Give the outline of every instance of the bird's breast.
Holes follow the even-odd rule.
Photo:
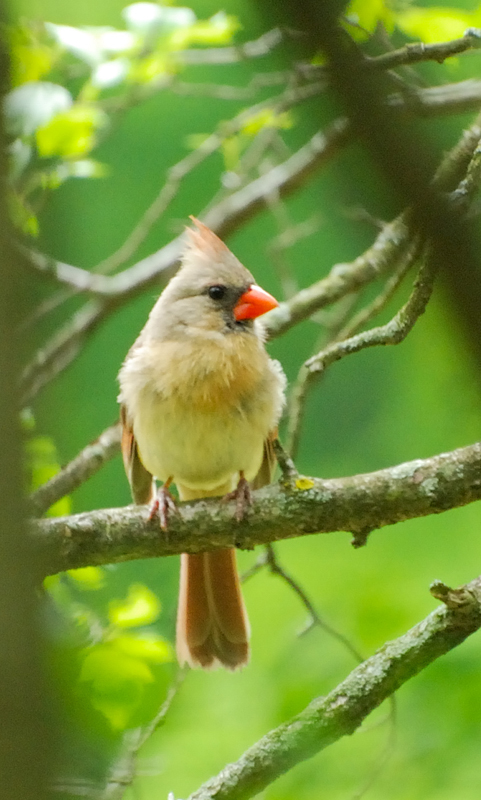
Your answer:
[[[136,379],[125,375],[121,380],[122,392],[132,418],[140,457],[146,468],[162,481],[170,477],[189,488],[209,490],[236,478],[239,471],[243,470],[249,480],[254,478],[262,461],[264,440],[276,423],[279,412],[279,389],[266,352],[256,338],[232,335],[191,344],[183,342],[159,342],[149,346],[147,355],[137,354],[139,374]]]

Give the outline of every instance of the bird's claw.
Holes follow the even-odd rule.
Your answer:
[[[168,527],[169,516],[172,514],[179,514],[178,509],[175,501],[169,490],[168,486],[165,484],[157,489],[156,495],[151,504],[148,519],[149,521],[153,520],[156,515],[158,515],[161,529],[165,531]]]
[[[250,485],[242,472],[241,474],[236,489],[224,496],[225,501],[236,501],[236,511],[235,516],[238,523],[244,519],[247,508],[252,505],[252,495]]]

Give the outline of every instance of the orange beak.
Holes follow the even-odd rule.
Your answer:
[[[274,297],[254,283],[247,291],[242,294],[234,308],[234,315],[236,320],[254,319],[273,309],[279,305],[278,301]]]

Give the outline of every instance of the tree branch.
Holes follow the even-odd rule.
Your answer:
[[[29,499],[29,508],[31,515],[40,516],[57,501],[72,492],[93,475],[108,461],[119,452],[121,435],[120,423],[116,423],[104,431],[96,440],[85,447],[71,462],[52,478],[32,493]]]
[[[386,644],[374,655],[351,672],[349,676],[326,697],[315,699],[298,715],[270,732],[244,753],[237,762],[229,764],[215,777],[207,782],[190,796],[188,800],[245,800],[255,795],[295,765],[317,753],[344,736],[352,734],[369,714],[408,680],[419,673],[435,660],[463,642],[466,638],[481,627],[481,577],[458,590],[446,590],[449,601],[445,607],[439,607],[404,635]]]
[[[329,125],[325,134],[318,133],[283,164],[276,166],[268,173],[235,193],[209,212],[210,223],[206,217],[205,222],[213,227],[219,236],[225,236],[256,213],[263,204],[266,193],[277,191],[284,197],[297,188],[333,155],[352,135],[346,118],[340,118]],[[110,298],[120,295],[127,299],[153,284],[164,271],[175,268],[181,242],[179,237],[168,245],[118,274],[113,276],[100,275],[81,268],[56,261],[49,256],[23,248],[23,254],[32,267],[41,272],[52,276],[75,291],[83,291]],[[416,93],[416,98],[408,101],[404,95],[396,94],[390,96],[389,103],[395,106],[400,105],[414,111],[422,116],[441,113],[458,113],[477,110],[481,101],[481,80],[470,79],[459,83],[425,88]],[[217,148],[224,137],[212,133],[213,149]],[[184,162],[189,163],[189,155],[177,165],[182,177],[184,173]],[[259,192],[263,181],[267,183],[267,190]],[[271,104],[278,100],[270,99]],[[170,187],[164,191],[170,192]]]
[[[442,63],[448,58],[475,49],[481,49],[481,30],[477,28],[468,28],[462,37],[445,42],[428,44],[421,42],[409,43],[399,49],[374,57],[366,57],[366,66],[382,69],[391,69],[401,66],[410,65],[425,61],[432,60]]]
[[[183,51],[179,51],[176,55],[183,64],[222,64],[239,62],[250,58],[261,57],[268,54],[280,44],[286,35],[278,28],[274,28],[254,40],[250,41],[241,45],[216,48],[192,48]]]
[[[373,346],[398,344],[403,341],[412,329],[415,323],[424,312],[431,296],[437,271],[437,265],[431,254],[427,254],[425,262],[421,267],[414,283],[413,291],[405,304],[388,323],[368,330],[343,340],[334,343],[328,346],[322,351],[307,360],[304,367],[309,377],[313,377],[322,373],[328,365],[348,355]],[[417,252],[416,243],[414,247]]]
[[[149,522],[147,508],[131,506],[121,509],[103,509],[72,516],[32,521],[31,531],[41,552],[48,573],[90,565],[95,565],[236,546],[243,549],[251,549],[257,545],[314,533],[349,531],[353,533],[355,546],[364,545],[371,530],[405,520],[442,512],[481,499],[481,444],[476,444],[424,460],[420,459],[375,472],[343,478],[325,480],[300,477],[290,486],[275,484],[255,492],[253,511],[240,523],[235,522],[233,505],[219,500],[203,500],[180,505],[180,513],[171,518],[168,534],[161,531],[157,519]]]
[[[75,358],[83,342],[116,307],[154,283],[158,284],[159,275],[169,278],[176,269],[183,244],[183,236],[179,236],[159,251],[113,277],[91,274],[90,290],[104,296],[104,300],[92,300],[77,312],[36,355],[24,371],[22,383],[24,403],[31,401],[40,390]],[[277,191],[282,198],[292,192],[341,147],[350,135],[350,128],[346,119],[338,119],[325,134],[318,133],[286,161],[223,200],[208,212],[203,221],[223,238],[265,206],[266,195]],[[404,214],[383,229],[372,247],[350,265],[336,265],[328,277],[297,294],[270,314],[267,329],[270,336],[279,335],[323,306],[338,299],[375,279],[403,255],[410,233]],[[435,181],[436,188],[444,189],[445,184],[465,165],[469,147],[475,148],[479,140],[479,120],[462,136],[461,143],[446,156],[437,172],[442,178]]]

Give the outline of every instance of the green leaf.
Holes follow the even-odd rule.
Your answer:
[[[345,12],[345,18],[354,24],[346,26],[350,34],[354,39],[361,40],[368,38],[370,34],[374,33],[378,25],[382,24],[389,33],[394,29],[394,14],[386,0],[351,0]]]
[[[144,633],[132,634],[123,633],[114,636],[111,641],[112,645],[124,654],[149,661],[156,664],[162,664],[174,661],[174,653],[171,644],[155,633],[143,632]]]
[[[224,139],[221,146],[221,150],[224,162],[224,166],[226,171],[234,171],[238,165],[241,152],[241,144],[239,136],[231,136]]]
[[[90,701],[109,721],[114,730],[120,730],[126,727],[132,715],[139,706],[143,698],[145,686],[154,683],[154,676],[151,669],[143,660],[124,654],[114,647],[108,644],[100,644],[86,649],[79,677],[80,682],[89,683],[91,687]]]
[[[207,20],[200,20],[189,26],[184,28],[180,28],[172,34],[170,42],[172,46],[177,49],[184,49],[193,44],[208,45],[216,45],[218,46],[231,43],[235,33],[242,27],[237,17],[225,14],[222,10]]]
[[[87,154],[95,146],[97,130],[107,125],[107,117],[99,108],[89,105],[76,104],[67,111],[59,113],[45,125],[38,129],[36,135],[37,148],[40,156],[45,157],[50,157],[54,156],[68,158],[81,156]]]
[[[34,436],[26,440],[25,444],[27,467],[29,475],[29,481],[31,490],[33,491],[45,483],[53,477],[59,472],[60,468],[56,446],[52,438],[47,436]],[[48,516],[61,516],[69,514],[71,510],[71,502],[69,497],[63,497],[48,510]]]
[[[265,108],[249,117],[242,127],[241,132],[248,136],[252,137],[256,135],[263,129],[269,127],[271,128],[286,129],[292,128],[294,123],[292,114],[288,112],[277,113],[274,109]]]
[[[441,7],[419,8],[412,6],[395,16],[396,25],[407,35],[427,43],[436,43],[462,37],[466,29],[472,24],[473,17],[469,13],[455,8]]]
[[[155,52],[138,61],[133,62],[129,73],[128,78],[131,83],[135,83],[146,84],[162,75],[168,75],[173,73],[173,65],[171,60],[167,54],[162,52]]]
[[[144,684],[153,682],[154,678],[151,668],[141,659],[120,653],[118,649],[109,644],[99,644],[86,649],[79,678],[80,681],[91,682],[97,692],[109,694],[128,682]]]
[[[97,590],[101,588],[105,585],[105,579],[104,572],[101,567],[92,566],[76,569],[68,570],[67,575],[79,585],[79,587],[88,590]]]
[[[135,627],[149,624],[157,619],[161,610],[161,604],[157,597],[152,591],[142,584],[134,584],[129,589],[128,598],[124,601],[112,601],[109,605],[109,610],[108,614],[110,622],[119,627]]]
[[[73,100],[69,91],[62,86],[47,82],[29,82],[17,87],[6,95],[4,107],[7,130],[9,134],[15,137],[32,135],[38,128],[47,124],[56,115],[66,111],[73,105]]]
[[[52,52],[48,47],[40,45],[34,46],[25,45],[16,47],[13,53],[12,62],[12,84],[15,86],[28,82],[36,82],[51,71],[54,61],[54,57]]]
[[[11,77],[12,85],[16,86],[26,82],[34,82],[39,80],[51,70],[56,59],[56,55],[51,47],[39,39],[39,25],[25,23],[10,28],[7,32],[10,44],[11,60]]]

